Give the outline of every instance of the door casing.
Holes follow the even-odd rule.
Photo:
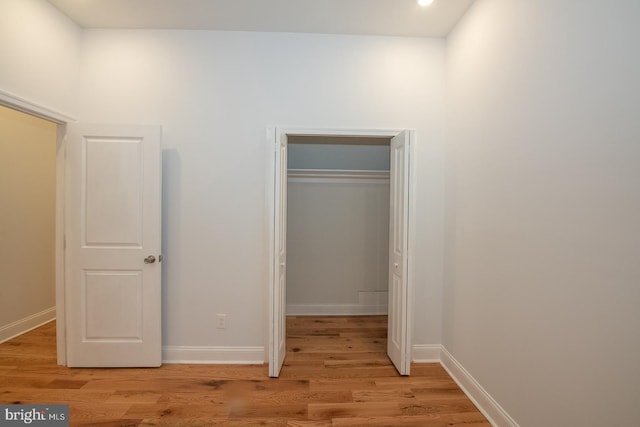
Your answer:
[[[411,163],[409,174],[408,243],[406,292],[408,302],[406,311],[404,315],[407,319],[408,354],[406,358],[411,359],[411,354],[413,330],[413,294],[415,274],[414,275],[415,229],[415,181],[416,161],[415,157],[416,131],[411,129],[389,129],[385,130],[365,129],[333,129],[311,128],[294,128],[271,126],[266,128],[266,145],[267,149],[266,162],[266,214],[266,225],[268,233],[267,242],[267,261],[265,269],[265,274],[267,285],[265,296],[267,306],[266,308],[265,335],[267,339],[265,345],[265,359],[269,364],[270,377],[278,371],[274,366],[275,343],[273,331],[276,313],[273,298],[277,285],[274,272],[275,253],[274,214],[276,200],[274,196],[275,174],[275,153],[274,148],[276,141],[280,141],[283,136],[354,137],[376,138],[374,137],[392,138],[405,131],[410,134],[409,154]]]

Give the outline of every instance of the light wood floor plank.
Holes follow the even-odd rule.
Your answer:
[[[322,403],[312,404],[309,405],[309,419],[331,419],[349,417],[363,417],[392,416],[399,416],[403,414],[402,409],[398,403],[399,402],[390,401],[386,402],[367,402],[361,403],[357,402],[351,403],[327,404]]]
[[[428,415],[406,416],[404,415],[391,417],[387,416],[379,417],[360,417],[334,418],[332,421],[332,427],[377,427],[400,426],[423,427],[486,427],[489,425],[481,414],[474,414],[459,416],[453,416],[447,415],[443,416],[434,414]]]

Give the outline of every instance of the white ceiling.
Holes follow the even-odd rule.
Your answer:
[[[48,0],[55,6],[83,28],[188,29],[281,32],[291,32],[429,37],[445,37],[475,0],[434,0],[433,4],[425,8],[418,6],[415,0]]]

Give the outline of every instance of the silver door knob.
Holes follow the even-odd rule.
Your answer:
[[[149,255],[144,259],[144,263],[147,264],[151,264],[155,262],[156,260],[155,256],[151,255]]]

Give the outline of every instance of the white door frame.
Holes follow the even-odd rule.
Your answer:
[[[56,174],[55,243],[55,274],[56,320],[57,364],[66,366],[65,289],[65,268],[64,247],[65,199],[66,195],[65,178],[65,151],[66,147],[64,138],[66,133],[66,123],[76,122],[75,118],[68,115],[38,104],[4,91],[0,89],[0,104],[52,122],[57,123],[56,154]]]
[[[415,276],[414,272],[415,234],[415,187],[416,161],[414,153],[416,138],[415,131],[411,129],[390,129],[384,130],[354,129],[293,128],[272,126],[267,128],[266,135],[267,147],[272,147],[272,143],[279,140],[280,135],[295,136],[323,136],[346,137],[377,137],[392,138],[404,131],[409,132],[411,142],[409,147],[411,163],[409,174],[409,201],[408,224],[409,230],[408,241],[407,302],[407,310],[405,314],[407,320],[408,360],[412,360],[413,316],[413,293]],[[274,279],[273,262],[275,258],[273,226],[275,203],[273,191],[275,168],[273,148],[267,148],[266,186],[267,216],[266,214],[268,236],[267,243],[267,265],[266,270],[268,289],[267,287],[266,332],[265,358],[271,365],[274,352],[274,338],[272,330],[269,326],[273,324],[275,314],[274,303],[268,296],[274,294],[276,283]]]

